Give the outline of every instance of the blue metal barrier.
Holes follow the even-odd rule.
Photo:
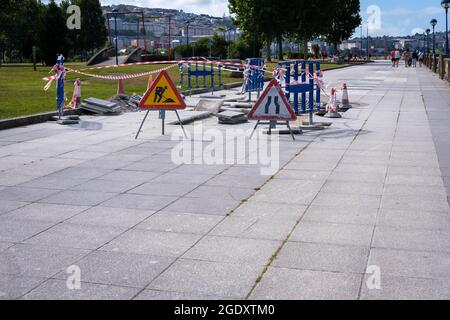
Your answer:
[[[256,92],[260,93],[264,88],[264,72],[263,68],[265,64],[264,63],[264,59],[260,58],[250,58],[246,60],[246,64],[252,66],[261,67],[259,68],[249,68],[248,70],[249,74],[245,84],[245,92],[247,93]]]
[[[318,110],[320,110],[321,94],[320,89],[315,83],[313,75],[321,70],[321,63],[317,61],[297,60],[299,61],[287,61],[278,63],[278,68],[285,68],[285,77],[286,85],[285,89],[286,93],[286,97],[293,105],[294,109],[297,114],[306,113],[314,113],[314,104]],[[308,111],[307,108],[307,92],[308,94]],[[301,110],[300,107],[300,102],[299,100],[301,94]],[[291,100],[291,96],[293,96],[293,101]],[[295,81],[295,85],[291,83]]]
[[[212,64],[204,62],[193,62],[188,64],[187,71],[187,87],[190,91],[193,89],[207,89],[208,87],[207,79],[210,79],[209,87],[213,92],[215,88],[215,77],[216,75],[215,68],[217,68],[218,84],[220,87],[223,85],[222,80],[222,65],[218,65],[216,66]],[[182,89],[185,88],[184,69],[181,72],[181,78],[180,83]]]

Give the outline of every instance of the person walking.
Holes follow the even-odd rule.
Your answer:
[[[412,66],[413,68],[417,68],[418,54],[417,50],[413,50],[415,51],[412,54]]]
[[[405,63],[405,67],[407,68],[410,66],[408,65],[409,59],[409,50],[408,50],[404,52],[403,55],[403,59]]]
[[[394,68],[396,65],[396,53],[395,49],[391,51],[390,56],[391,54],[392,67]]]
[[[420,51],[418,55],[419,61],[419,66],[422,67],[424,63],[424,60],[425,56],[424,52]]]
[[[401,58],[401,54],[399,49],[396,49],[395,52],[395,65],[398,69],[399,66],[399,63]]]

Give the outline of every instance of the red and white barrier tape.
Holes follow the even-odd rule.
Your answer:
[[[261,69],[268,72],[267,67],[261,67],[238,63],[234,63],[215,61],[199,61],[201,62],[186,60],[179,60],[175,61],[162,61],[142,62],[138,62],[134,63],[105,66],[94,67],[78,69],[66,69],[68,74],[73,72],[82,74],[82,72],[87,71],[107,69],[113,69],[117,68],[137,66],[169,64],[174,66],[181,64],[209,64],[224,67],[222,68],[231,67],[252,68],[257,69]],[[49,81],[57,79],[55,76],[42,78],[45,81]],[[240,70],[224,70],[227,71],[234,71],[238,72]],[[105,79],[109,78],[106,76],[101,76]]]

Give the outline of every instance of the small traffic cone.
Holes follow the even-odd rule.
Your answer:
[[[336,88],[332,88],[330,99],[327,108],[327,114],[324,116],[327,118],[332,118],[336,119],[338,118],[342,118],[342,116],[338,113],[337,108],[337,92]]]
[[[118,80],[117,95],[125,95],[125,87],[123,78]]]
[[[348,91],[347,84],[344,83],[342,89],[342,104],[341,109],[343,109],[347,110],[352,108],[351,104],[350,103]]]

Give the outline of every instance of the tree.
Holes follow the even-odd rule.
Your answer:
[[[227,51],[229,43],[226,41],[225,37],[214,34],[214,35],[211,40],[211,55],[214,57],[218,57],[222,58],[227,57]]]
[[[338,45],[344,40],[350,38],[356,28],[361,24],[360,9],[360,0],[333,0],[328,4],[331,8],[331,12],[333,13],[329,19],[330,19],[328,31],[325,32],[324,35],[329,42],[333,44],[334,48],[334,51],[336,54]]]
[[[55,2],[55,0],[51,0],[47,7],[44,10],[40,23],[41,27],[39,31],[40,47],[43,56],[42,58],[46,65],[52,65],[56,60],[56,56],[60,53],[67,56],[67,51],[66,32],[67,32],[65,16],[60,8]]]
[[[97,49],[104,47],[107,40],[107,30],[105,24],[105,19],[102,12],[101,5],[99,0],[75,0],[74,3],[80,6],[81,12],[81,29],[79,33],[79,37],[78,42],[81,49],[89,54],[94,52]]]
[[[229,0],[229,7],[231,13],[235,14],[234,21],[240,28],[248,33],[249,37],[253,37],[256,43],[257,39],[265,42],[268,55],[270,58],[270,46],[274,38],[276,40],[279,48],[279,59],[283,60],[283,36],[288,32],[288,23],[286,18],[290,7],[289,4],[293,1],[283,0]]]
[[[327,9],[329,6],[329,0],[315,0],[313,1],[293,1],[290,5],[289,16],[288,20],[290,24],[288,34],[290,39],[296,41],[294,42],[302,43],[304,52],[304,57],[308,57],[308,41],[313,39],[326,32],[329,26],[328,21],[330,21],[330,16],[333,12]]]

